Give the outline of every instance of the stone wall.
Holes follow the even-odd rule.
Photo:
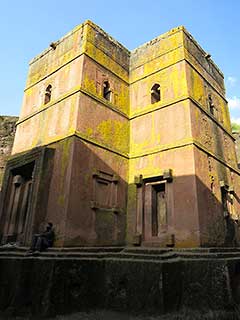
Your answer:
[[[15,132],[15,125],[18,119],[18,117],[10,116],[0,116],[0,191],[1,189],[2,182],[4,171],[5,165],[8,158],[11,153],[14,138]]]
[[[171,252],[151,249],[147,250],[130,249],[120,252],[103,252],[103,248],[98,252],[67,251],[58,253],[49,251],[38,256],[24,256],[24,252],[10,252],[7,248],[4,255],[4,247],[0,252],[0,315],[1,319],[13,319],[9,316],[25,316],[34,319],[36,315],[40,318],[60,314],[69,314],[80,311],[87,312],[98,310],[116,311],[130,315],[127,319],[132,319],[131,314],[140,315],[147,319],[155,315],[157,319],[212,320],[239,320],[240,288],[240,263],[239,252],[231,248],[220,251],[202,250],[186,250]],[[124,319],[119,313],[119,317],[106,319]],[[99,316],[93,319],[104,319]],[[88,315],[85,319],[89,319]]]
[[[233,135],[236,140],[235,143],[236,151],[237,159],[238,167],[240,167],[240,132],[235,131],[234,130]]]

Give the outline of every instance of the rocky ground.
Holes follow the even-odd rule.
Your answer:
[[[48,318],[28,317],[14,317],[0,316],[0,319],[7,320],[38,320],[42,319],[49,320],[240,320],[240,313],[238,309],[234,312],[231,311],[227,312],[215,311],[204,313],[197,311],[183,311],[179,313],[155,316],[136,316],[132,315],[124,314],[117,312],[101,310],[102,311],[93,311],[88,313],[84,312],[75,313],[70,315],[59,315],[55,317]]]

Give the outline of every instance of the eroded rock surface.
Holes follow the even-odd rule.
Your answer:
[[[0,116],[0,191],[1,189],[2,181],[6,162],[11,153],[13,143],[15,134],[15,125],[18,119],[18,117],[10,116]]]

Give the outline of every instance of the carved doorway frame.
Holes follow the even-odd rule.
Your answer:
[[[135,178],[135,182],[137,189],[137,204],[135,224],[135,241],[137,238],[136,244],[144,246],[169,246],[173,245],[174,240],[171,235],[170,228],[173,223],[173,185],[172,170],[167,170],[161,175],[145,178],[141,176]],[[161,206],[160,210],[156,206]]]
[[[30,151],[13,157],[7,162],[3,182],[0,205],[0,243],[6,243],[12,241],[11,236],[8,235],[8,226],[11,220],[9,206],[10,199],[12,195],[12,185],[14,182],[15,173],[22,170],[20,169],[32,163],[34,164],[31,181],[31,189],[28,195],[28,205],[26,209],[26,222],[22,231],[23,235],[20,244],[25,246],[31,243],[32,236],[37,230],[39,225],[44,219],[46,212],[45,208],[48,203],[42,203],[45,195],[47,194],[47,190],[43,190],[41,187],[41,182],[46,181],[46,175],[45,171],[47,168],[46,164],[52,156],[54,152],[52,148],[36,148]]]

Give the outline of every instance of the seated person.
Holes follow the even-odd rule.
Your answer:
[[[31,252],[40,251],[40,252],[45,250],[53,245],[54,237],[53,225],[50,221],[46,226],[46,230],[43,232],[39,234],[35,234],[33,237],[31,246],[29,252]]]

